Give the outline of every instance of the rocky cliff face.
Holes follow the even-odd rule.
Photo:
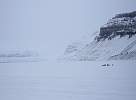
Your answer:
[[[100,32],[94,37],[93,41],[87,41],[89,42],[81,46],[79,46],[80,44],[79,42],[77,46],[76,44],[69,45],[65,52],[65,59],[80,60],[123,60],[136,59],[136,21],[136,11],[133,12],[120,14],[118,14],[107,22],[107,23],[100,28]],[[81,44],[83,44],[82,42]]]
[[[135,35],[136,33],[136,11],[134,12],[122,14],[119,14],[114,17],[107,22],[107,24],[106,24],[100,28],[100,33],[98,37],[96,37],[97,41],[108,39],[111,40],[111,39],[116,37],[117,36],[123,37],[124,36],[128,35],[130,39],[133,35]]]

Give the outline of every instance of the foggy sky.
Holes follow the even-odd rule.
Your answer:
[[[68,44],[80,38],[86,34],[91,34],[98,30],[100,26],[106,23],[108,19],[119,13],[132,11],[136,10],[136,5],[135,7],[136,1],[134,0],[0,0],[0,51],[3,50],[13,50],[11,51],[18,50],[31,50],[40,52],[44,52],[47,57],[55,57],[55,56],[63,54],[64,50]]]

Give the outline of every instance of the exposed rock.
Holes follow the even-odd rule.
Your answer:
[[[65,56],[64,58],[68,59],[84,61],[89,60],[125,60],[134,59],[136,60],[136,22],[136,11],[134,12],[119,14],[118,14],[107,22],[107,23],[100,28],[100,32],[94,38],[92,42],[91,39],[85,44],[81,46],[83,47],[79,47],[79,43],[77,46],[76,44],[72,45],[71,45],[66,49]]]
[[[117,36],[123,37],[124,36],[128,35],[130,39],[134,34],[135,36],[136,32],[136,12],[130,12],[132,13],[127,13],[119,14],[114,17],[107,22],[107,24],[106,24],[100,28],[100,32],[99,36],[96,37],[97,42],[98,41],[107,39],[111,40],[111,39],[116,37]]]

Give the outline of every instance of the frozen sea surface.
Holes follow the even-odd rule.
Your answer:
[[[0,63],[0,100],[136,100],[136,61],[123,61],[101,62],[68,62],[46,61],[42,61],[40,62],[24,62],[4,63]],[[100,66],[106,63],[107,64],[114,64],[114,66]]]

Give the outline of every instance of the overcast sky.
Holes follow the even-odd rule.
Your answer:
[[[54,56],[63,54],[65,47],[69,44],[75,40],[75,41],[80,38],[86,34],[90,33],[91,34],[98,30],[100,26],[107,22],[108,19],[119,13],[132,11],[136,10],[136,0],[0,0],[0,50],[13,50],[11,51],[18,50],[32,50],[45,52],[45,55],[47,55],[47,57],[52,57]]]

